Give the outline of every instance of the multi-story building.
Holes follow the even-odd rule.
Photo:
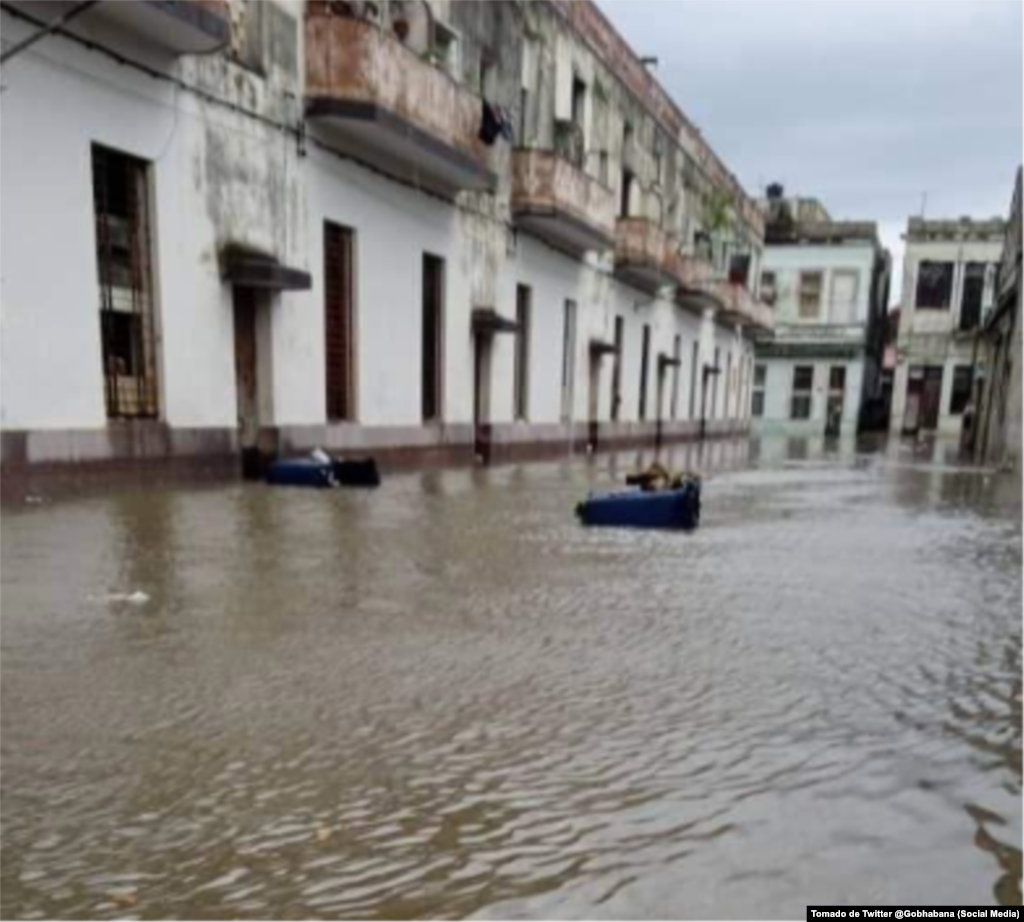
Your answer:
[[[1022,447],[1022,338],[1021,325],[1022,269],[1022,173],[1018,169],[1005,242],[997,274],[993,309],[984,320],[982,335],[982,352],[985,372],[983,380],[976,440],[977,457],[984,463],[1004,465],[1019,473]]]
[[[753,372],[753,336],[772,329],[772,311],[758,299],[764,219],[758,207],[596,6],[588,2],[265,2],[209,0],[171,4],[137,1],[92,5],[40,40],[9,55],[3,67],[2,459],[5,475],[142,462],[235,467],[240,453],[254,460],[315,447],[393,457],[469,458],[690,437],[705,424],[711,435],[745,430]],[[45,14],[37,3],[3,1],[2,26],[10,47],[41,31]]]
[[[880,244],[875,223],[834,220],[822,204],[814,199],[784,197],[782,188],[774,184],[763,204],[767,215],[766,240],[761,278],[761,295],[773,303],[776,316],[775,336],[757,345],[751,409],[759,431],[809,435],[846,435],[855,433],[866,401],[880,398],[880,373],[891,262],[888,253]]]
[[[983,318],[992,305],[996,267],[1002,251],[1005,228],[1003,219],[974,220],[964,217],[957,220],[908,219],[899,330],[890,425],[890,432],[911,434],[921,431],[960,435],[963,413],[972,400],[978,363],[978,334]]]

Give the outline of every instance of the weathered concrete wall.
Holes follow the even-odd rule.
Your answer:
[[[1022,170],[1018,168],[1004,245],[997,274],[994,309],[987,319],[982,335],[981,353],[985,372],[984,390],[978,420],[978,441],[975,455],[986,463],[1008,467],[1019,474],[1021,466],[1024,395],[1022,391],[1022,343],[1021,314],[1023,285],[1022,272]]]
[[[1024,435],[1022,428],[1024,424],[1024,371],[1024,355],[1022,355],[1022,344],[1024,340],[1021,329],[1022,317],[1022,287],[1018,285],[1015,321],[1009,341],[1009,353],[1010,373],[1005,396],[1001,411],[1002,423],[1000,436],[1002,441],[1000,463],[1009,467],[1016,473],[1021,472],[1021,466]]]
[[[938,432],[950,435],[961,434],[962,415],[949,412],[955,368],[974,365],[978,356],[975,333],[959,331],[965,272],[967,262],[981,262],[993,265],[986,281],[983,299],[983,317],[992,303],[995,265],[1001,256],[1005,224],[997,220],[974,224],[968,221],[920,222],[913,218],[909,224],[907,248],[905,252],[900,324],[897,344],[898,364],[894,380],[890,430],[896,434],[902,430],[906,411],[909,371],[912,366],[937,366],[943,368],[943,375]],[[955,264],[950,307],[946,310],[918,309],[916,303],[917,281],[920,264],[925,261],[950,262]]]
[[[572,118],[572,84],[574,77],[586,86],[584,117],[584,167],[590,175],[610,186],[620,201],[623,165],[635,174],[629,214],[649,218],[691,250],[700,231],[721,237],[723,266],[727,265],[728,252],[754,250],[757,259],[763,237],[763,215],[751,199],[595,6],[587,3],[555,3],[529,4],[527,12],[528,56],[537,68],[531,77],[540,100],[532,109],[525,143],[547,150],[557,146],[554,121]],[[712,226],[713,199],[723,201],[724,224]],[[632,143],[624,143],[627,124],[632,131]]]
[[[724,380],[709,415],[723,432],[744,424],[748,411],[751,345],[735,328],[677,308],[668,289],[657,298],[614,279],[612,253],[569,258],[517,229],[510,218],[511,147],[502,140],[484,154],[500,178],[495,193],[462,193],[450,202],[393,181],[369,164],[338,155],[312,131],[302,140],[306,32],[300,3],[235,4],[235,54],[174,58],[98,21],[82,16],[81,33],[181,83],[162,81],[61,37],[48,38],[4,71],[2,158],[4,260],[0,424],[24,463],[100,460],[133,453],[151,460],[164,452],[201,452],[204,430],[218,453],[233,451],[237,411],[232,286],[222,279],[222,251],[237,244],[312,274],[312,290],[269,294],[256,323],[262,424],[295,437],[283,443],[405,447],[467,445],[473,437],[473,308],[486,307],[513,318],[518,283],[533,289],[528,420],[513,424],[514,336],[496,335],[491,351],[489,421],[521,441],[555,439],[592,419],[610,421],[613,358],[591,365],[589,340],[612,341],[616,316],[625,323],[619,432],[645,438],[658,410],[658,355],[672,356],[679,336],[682,367],[668,371],[661,385],[664,420],[694,425],[692,346],[698,344],[698,364],[731,363],[728,407]],[[639,179],[635,207],[668,232],[681,234],[699,224],[681,191],[685,179],[740,195],[732,180],[681,115],[655,100],[653,114],[640,105],[617,46],[608,62],[594,56],[594,38],[572,30],[595,27],[546,5],[435,3],[431,7],[461,34],[459,68],[466,84],[479,76],[481,59],[490,62],[487,95],[517,111],[520,87],[528,83],[528,135],[540,150],[554,146],[554,119],[573,69],[588,81],[586,174],[600,198],[600,221],[613,220],[614,195],[599,175],[617,185],[623,123],[634,125],[633,163]],[[113,437],[104,402],[90,156],[94,142],[134,155],[149,164],[160,390],[159,416],[140,443]],[[329,219],[356,234],[355,315],[357,423],[328,430],[325,421],[323,225]],[[446,260],[443,427],[436,430],[421,425],[422,254]],[[571,425],[562,423],[563,317],[567,299],[577,304]],[[651,328],[646,424],[639,423],[641,347],[644,325]],[[654,188],[655,134],[663,135],[663,189]],[[31,27],[4,12],[4,36],[16,40]],[[437,69],[435,96],[451,92],[452,77]],[[750,236],[757,238],[756,215],[748,215]]]
[[[762,433],[783,433],[795,435],[823,435],[826,427],[829,375],[833,367],[844,367],[846,379],[840,435],[856,434],[866,367],[862,356],[855,359],[825,359],[812,357],[805,358],[757,358],[757,364],[764,365],[766,372],[764,415],[754,421],[756,431]],[[812,366],[814,370],[810,418],[801,420],[791,419],[791,405],[794,370],[796,366]]]
[[[774,273],[776,326],[774,341],[758,355],[757,363],[766,366],[765,413],[754,422],[758,431],[818,435],[825,432],[828,378],[831,367],[844,367],[846,374],[841,434],[855,433],[866,388],[875,377],[874,358],[868,355],[872,322],[878,322],[885,309],[884,296],[877,275],[886,261],[873,242],[856,240],[840,244],[789,244],[769,245],[765,248],[763,271]],[[791,420],[793,369],[797,365],[814,367],[814,383],[811,417],[805,420]],[[822,293],[818,317],[810,318],[799,316],[800,273],[812,271],[822,272]],[[837,273],[852,273],[856,283],[854,299],[836,302],[833,286]],[[782,357],[771,352],[787,345],[803,350],[803,357]],[[828,353],[838,347],[852,353],[839,358]]]
[[[616,200],[608,188],[585,172],[575,169],[562,158],[553,153],[533,150],[516,152],[513,162],[512,206],[520,205],[542,210],[561,210],[612,238],[615,233]]]
[[[836,246],[789,245],[769,246],[765,249],[762,271],[775,273],[776,298],[774,304],[779,338],[784,338],[786,326],[842,324],[865,326],[868,320],[876,249],[869,243],[853,243]],[[821,312],[817,318],[802,318],[799,311],[799,291],[800,273],[820,270],[823,274]],[[839,305],[833,303],[831,296],[834,275],[838,272],[852,272],[856,274],[856,295],[851,310],[841,310]]]

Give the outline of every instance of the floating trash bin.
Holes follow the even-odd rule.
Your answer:
[[[268,470],[266,480],[270,485],[321,488],[328,488],[337,486],[333,469],[333,464],[329,459],[326,463],[314,458],[298,458],[277,461],[271,464]]]
[[[277,461],[270,465],[266,479],[267,483],[272,485],[329,488],[338,486],[357,487],[377,487],[382,482],[376,462],[373,458],[361,459],[335,460],[319,449],[305,457]]]
[[[608,526],[646,528],[692,529],[698,527],[700,516],[700,481],[688,481],[677,488],[653,491],[629,490],[591,496],[577,506],[576,513],[583,524],[590,526]]]

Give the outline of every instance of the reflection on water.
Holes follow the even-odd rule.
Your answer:
[[[375,493],[272,490],[250,485],[87,498],[5,512],[3,524],[2,759],[2,911],[5,917],[459,917],[802,917],[808,902],[1021,902],[1021,536],[1019,483],[958,466],[945,446],[895,444],[857,453],[853,444],[781,440],[678,449],[671,463],[706,471],[704,526],[692,535],[580,529],[571,509],[586,489],[604,487],[647,456],[395,476]],[[149,594],[145,605],[108,599],[137,589]]]

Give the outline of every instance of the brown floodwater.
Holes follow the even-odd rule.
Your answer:
[[[572,506],[590,488],[607,487],[635,463],[637,456],[392,476],[378,492],[288,490],[236,484],[74,498],[4,509],[2,525],[2,915],[6,918],[288,917],[803,918],[807,903],[1021,903],[1021,502],[1019,480],[958,466],[952,448],[893,444],[874,450],[793,440],[718,443],[702,456],[690,447],[672,460],[706,470],[703,526],[692,534],[582,529]]]

